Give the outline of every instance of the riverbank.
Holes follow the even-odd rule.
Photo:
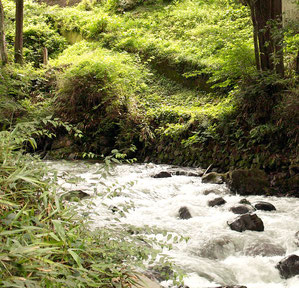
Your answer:
[[[1,86],[3,103],[1,124],[4,128],[21,119],[33,121],[35,126],[45,131],[35,136],[40,154],[52,158],[68,158],[81,159],[85,157],[100,158],[115,149],[129,158],[136,158],[140,162],[166,163],[186,166],[209,167],[222,174],[230,170],[258,168],[267,173],[275,195],[294,195],[298,189],[298,78],[292,69],[297,38],[292,29],[286,30],[286,77],[282,79],[269,73],[255,73],[253,47],[248,7],[218,0],[207,3],[188,1],[177,3],[156,2],[152,3],[136,3],[131,7],[119,7],[122,3],[101,4],[82,2],[79,6],[62,8],[45,6],[29,1],[25,5],[24,41],[26,50],[25,59],[33,64],[21,67],[10,65],[1,71],[6,83]],[[12,1],[5,1],[7,16],[7,39],[11,48],[13,37],[14,9]],[[48,66],[41,66],[41,50],[47,46],[50,59]]]

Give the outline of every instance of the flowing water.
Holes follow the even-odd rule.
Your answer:
[[[241,233],[231,230],[226,222],[238,216],[229,211],[230,207],[237,204],[243,197],[236,195],[231,195],[226,185],[203,184],[200,177],[180,176],[158,179],[151,176],[161,171],[170,171],[181,170],[172,166],[151,164],[117,165],[110,174],[103,178],[102,164],[75,161],[73,162],[48,162],[49,166],[57,169],[59,183],[67,190],[80,189],[91,194],[99,194],[92,199],[94,206],[89,217],[93,220],[94,227],[101,227],[117,223],[116,214],[121,223],[142,227],[155,227],[189,238],[188,242],[184,241],[174,244],[172,250],[164,252],[171,256],[176,264],[183,269],[187,275],[184,281],[189,288],[215,287],[222,285],[242,284],[250,288],[299,288],[299,276],[285,280],[281,278],[275,266],[286,255],[295,254],[299,255],[299,248],[295,243],[295,234],[299,229],[299,199],[293,198],[286,198],[251,196],[246,198],[252,203],[262,200],[272,203],[276,207],[277,211],[256,211],[257,215],[263,220],[265,228],[263,232],[246,231]],[[193,218],[186,220],[179,219],[178,212],[181,206],[187,206]],[[207,206],[208,201],[221,196],[226,200],[226,204],[218,207],[211,207]],[[110,207],[121,210],[127,210],[124,214],[114,213]],[[165,287],[171,287],[170,283],[165,281],[161,283]],[[162,234],[155,237],[163,238]]]

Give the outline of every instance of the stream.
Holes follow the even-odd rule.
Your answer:
[[[184,280],[185,285],[191,288],[216,287],[222,285],[244,285],[248,288],[299,288],[299,276],[293,277],[286,280],[281,278],[279,272],[274,266],[287,255],[294,254],[299,255],[299,248],[295,243],[295,234],[299,229],[299,198],[287,198],[252,196],[245,197],[252,203],[263,200],[271,203],[276,207],[276,211],[255,211],[264,223],[265,231],[261,232],[249,231],[237,232],[230,229],[226,222],[237,217],[229,208],[238,204],[243,197],[232,195],[227,187],[223,184],[202,184],[201,177],[189,176],[174,176],[167,178],[153,178],[152,176],[162,171],[177,171],[194,172],[196,169],[152,164],[128,164],[116,165],[110,172],[103,176],[103,164],[80,161],[46,161],[48,166],[57,170],[58,184],[66,190],[81,190],[95,196],[91,198],[94,205],[89,215],[94,228],[107,226],[118,223],[132,225],[139,227],[155,227],[189,239],[190,240],[173,243],[173,249],[162,251],[172,258],[174,263],[186,273]],[[193,217],[189,219],[180,219],[178,212],[183,205],[187,207]],[[227,201],[223,206],[209,207],[207,203],[217,197],[222,197]],[[173,287],[170,282],[165,281],[160,283],[164,287]],[[112,208],[126,211],[121,214],[114,212]],[[155,236],[160,240],[164,239],[162,233]]]

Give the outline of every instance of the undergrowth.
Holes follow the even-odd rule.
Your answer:
[[[16,126],[12,131],[0,131],[0,223],[0,287],[129,287],[139,279],[135,267],[144,267],[142,263],[150,257],[153,262],[157,252],[148,247],[142,239],[134,237],[124,229],[100,229],[91,231],[87,221],[56,193],[55,175],[52,179],[48,176],[50,171],[36,158],[23,152],[24,143],[28,142],[35,146],[35,142],[31,135],[30,129],[23,124]]]

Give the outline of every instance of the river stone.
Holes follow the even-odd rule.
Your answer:
[[[248,169],[250,170],[242,169],[230,171],[226,181],[231,191],[234,193],[242,195],[266,195],[270,188],[270,182],[265,172],[261,170],[257,169]]]
[[[60,196],[64,199],[68,201],[76,201],[81,200],[90,196],[89,194],[81,190],[72,190],[67,192]]]
[[[295,241],[294,241],[297,246],[299,247],[299,232],[298,230],[295,234]]]
[[[158,173],[153,176],[153,178],[167,178],[172,177],[171,173],[167,171],[162,171]]]
[[[202,177],[202,183],[220,184],[223,184],[224,182],[224,178],[225,178],[223,174],[221,174],[214,172],[212,172],[207,174],[203,176]]]
[[[188,208],[184,206],[180,208],[179,211],[179,217],[180,219],[184,219],[184,220],[192,218],[191,214]]]
[[[221,236],[223,237],[213,238],[215,239],[210,239],[206,241],[200,245],[200,249],[196,248],[196,250],[194,250],[194,254],[198,256],[214,260],[217,259],[223,260],[224,259],[231,255],[232,251],[235,251],[236,249],[234,242],[230,238],[226,236]]]
[[[276,256],[280,256],[285,255],[285,250],[282,246],[273,244],[271,243],[266,243],[254,242],[256,243],[251,243],[245,250],[245,254],[251,256],[262,256],[267,257]]]
[[[212,207],[217,206],[223,205],[227,202],[221,197],[218,197],[212,200],[208,201],[208,206]]]
[[[195,177],[199,177],[203,175],[203,173],[199,173],[195,172],[182,170],[177,170],[179,171],[173,171],[172,174],[178,176],[184,176]]]
[[[244,214],[238,217],[234,220],[227,222],[227,223],[231,229],[240,232],[242,232],[246,230],[257,231],[264,231],[264,225],[262,220],[255,214]]]
[[[204,190],[203,193],[205,195],[206,195],[213,194],[211,193],[218,195],[216,194],[221,194],[222,192],[220,190],[216,189],[206,189],[208,190]]]
[[[297,275],[299,275],[299,256],[292,254],[294,255],[290,255],[284,258],[275,266],[279,271],[282,278],[287,279]]]
[[[240,204],[244,204],[251,205],[250,201],[249,201],[245,198],[241,199],[239,202]]]
[[[255,209],[252,207],[248,205],[236,205],[238,206],[234,206],[229,209],[229,210],[235,214],[245,214],[251,212],[253,212]]]
[[[256,203],[255,202],[254,206],[257,210],[270,211],[276,210],[275,206],[272,204],[268,202],[260,201]]]

